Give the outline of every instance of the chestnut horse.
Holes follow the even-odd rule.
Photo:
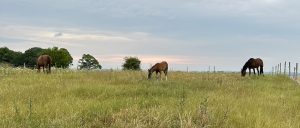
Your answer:
[[[151,79],[151,76],[153,72],[156,72],[156,76],[159,72],[160,74],[159,76],[160,78],[162,81],[161,75],[163,71],[165,75],[165,79],[167,80],[168,67],[168,63],[165,61],[160,62],[162,63],[157,63],[149,69],[148,70],[148,79]]]
[[[249,77],[251,73],[251,69],[253,69],[254,73],[255,75],[256,73],[255,74],[255,69],[257,70],[258,74],[259,75],[263,74],[263,62],[260,58],[254,59],[255,58],[250,58],[245,64],[242,69],[241,71],[241,75],[244,76],[246,75],[246,71],[248,67],[249,69]],[[260,69],[260,70],[258,69],[259,67]]]
[[[37,62],[37,68],[39,73],[42,66],[43,70],[44,73],[45,71],[44,69],[46,68],[46,72],[49,73],[51,73],[51,66],[52,60],[50,56],[48,55],[42,55],[38,57]],[[48,71],[47,69],[48,67]]]

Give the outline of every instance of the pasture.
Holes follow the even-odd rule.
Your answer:
[[[292,127],[296,128],[300,127],[300,89],[298,84],[285,76],[267,76],[262,77],[252,76],[241,77],[239,73],[199,73],[169,72],[168,81],[147,80],[147,73],[136,71],[85,71],[53,70],[51,74],[37,74],[36,71],[20,69],[0,68],[0,127],[62,127],[126,127],[130,128],[139,127],[163,127],[182,127],[186,128],[193,127],[200,127],[213,128],[228,127],[245,128],[249,127],[262,128],[281,128]]]

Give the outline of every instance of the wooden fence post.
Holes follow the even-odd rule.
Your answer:
[[[214,73],[216,73],[216,69],[214,65]]]
[[[292,77],[294,79],[295,79],[296,71],[296,66],[292,66],[293,68],[292,69],[294,70],[292,74],[293,74]]]
[[[278,69],[277,70],[279,75],[280,73],[280,65],[279,63],[277,67]]]
[[[294,75],[293,77],[295,80],[296,76],[296,65],[294,68]]]
[[[284,75],[286,75],[286,62],[285,60],[284,67]]]
[[[296,63],[296,72],[295,79],[297,79],[298,75],[298,63]]]
[[[281,73],[282,69],[281,71],[282,67],[281,63],[279,64],[280,70],[280,76],[282,72]]]
[[[276,68],[276,73],[278,76],[279,70],[279,65],[277,63]]]
[[[289,76],[291,76],[291,62],[289,62]]]
[[[293,78],[294,79],[295,79],[296,71],[296,67],[294,67]]]

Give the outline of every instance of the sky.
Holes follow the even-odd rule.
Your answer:
[[[250,58],[260,58],[264,61],[265,71],[271,71],[272,67],[281,62],[288,61],[295,63],[300,62],[299,54],[300,40],[300,1],[296,0],[162,0],[68,0],[0,0],[0,47],[7,47],[10,49],[23,52],[28,49],[34,47],[48,48],[56,46],[60,48],[67,48],[74,59],[74,68],[83,54],[90,54],[98,59],[104,69],[120,69],[125,57],[128,56],[138,57],[142,62],[142,69],[147,69],[152,65],[158,62],[167,61],[171,70],[207,71],[211,67],[215,66],[217,71],[240,71],[245,62]]]

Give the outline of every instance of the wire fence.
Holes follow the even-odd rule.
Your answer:
[[[297,80],[298,76],[298,69],[299,65],[298,67],[299,64],[298,63],[294,63],[288,62],[285,61],[284,63],[280,63],[272,67],[272,75],[286,75],[295,80]]]

